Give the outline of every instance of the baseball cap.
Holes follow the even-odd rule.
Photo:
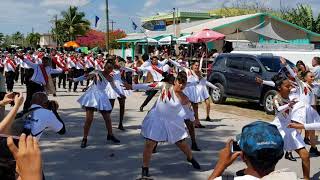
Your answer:
[[[239,145],[242,151],[246,154],[252,157],[257,157],[258,155],[258,151],[264,149],[272,149],[273,155],[277,157],[282,157],[283,153],[283,148],[284,144],[283,139],[280,133],[275,125],[265,122],[261,121],[257,121],[247,125],[242,128],[242,133],[238,136],[239,140]]]

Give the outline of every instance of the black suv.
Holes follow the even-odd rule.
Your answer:
[[[273,104],[273,97],[275,96],[276,92],[275,88],[270,86],[262,85],[257,84],[255,78],[258,76],[265,80],[271,80],[272,76],[278,73],[282,67],[280,63],[280,57],[271,55],[265,56],[261,55],[233,54],[228,53],[224,54],[220,54],[211,65],[211,68],[209,65],[208,76],[208,80],[213,84],[218,87],[218,89],[212,90],[211,88],[210,92],[213,103],[220,104],[224,103],[227,97],[231,97],[256,102],[263,106],[265,110],[268,114],[274,113]],[[293,65],[290,60],[288,64]]]

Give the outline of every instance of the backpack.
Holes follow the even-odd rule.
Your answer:
[[[23,133],[24,133],[28,136],[29,135],[35,136],[39,135],[42,131],[41,132],[34,135],[31,133],[31,126],[33,118],[33,112],[36,110],[42,108],[40,107],[35,107],[30,109],[21,116],[16,118],[14,121],[14,123],[12,125],[10,134],[15,136],[19,136]]]

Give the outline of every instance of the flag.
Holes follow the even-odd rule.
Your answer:
[[[100,18],[97,16],[95,16],[95,28],[97,28],[97,25]]]
[[[135,31],[138,27],[137,25],[132,19],[132,27]]]

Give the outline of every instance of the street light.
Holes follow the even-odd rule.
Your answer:
[[[108,0],[106,0],[106,38],[105,36],[106,40],[106,48],[109,55],[110,50],[109,52],[109,12],[108,3],[109,5]]]

